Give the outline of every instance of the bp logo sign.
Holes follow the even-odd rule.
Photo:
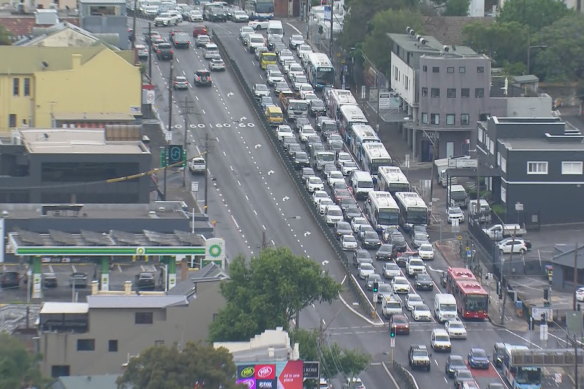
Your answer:
[[[209,253],[211,257],[216,258],[220,256],[222,251],[222,249],[220,245],[216,244],[209,246]]]
[[[145,253],[145,248],[143,247],[139,247],[137,248],[136,249],[136,255],[144,255]]]

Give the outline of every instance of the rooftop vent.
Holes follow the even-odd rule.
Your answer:
[[[449,52],[450,49],[449,46],[445,45],[443,47],[443,51],[445,52]]]

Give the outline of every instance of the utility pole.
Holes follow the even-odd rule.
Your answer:
[[[184,102],[181,108],[183,113],[184,119],[184,128],[183,149],[186,157],[184,170],[183,171],[183,187],[186,187],[186,173],[188,169],[188,147],[187,136],[189,128],[189,122],[188,118],[189,114],[194,113],[195,107],[194,103],[188,101],[188,96],[185,96]]]
[[[577,307],[576,292],[578,288],[578,252],[579,248],[577,243],[575,246],[574,256],[573,285],[573,310],[576,311]]]
[[[148,70],[149,82],[152,83],[152,44],[151,39],[152,23],[148,21],[148,35],[149,49],[148,66]]]
[[[334,64],[333,55],[333,37],[334,17],[334,1],[330,0],[330,12],[331,10],[330,19],[330,32],[329,53],[329,57]]]
[[[136,33],[136,28],[137,0],[134,0],[133,20],[133,38],[131,39],[132,45],[132,49],[135,49],[135,44],[137,36]]]
[[[505,319],[504,315],[507,296],[506,286],[506,282],[504,282],[503,262],[502,260],[501,275],[501,287],[503,295],[503,302],[502,306],[501,311],[500,325],[504,326]],[[515,227],[512,237],[512,240],[510,258],[509,262],[512,263],[513,256],[515,244],[516,234],[517,232]],[[504,235],[504,224],[502,224],[503,228],[502,232]],[[505,255],[502,251],[499,255]]]
[[[168,81],[169,85],[168,94],[169,95],[168,102],[168,131],[172,131],[172,114],[173,100],[172,102],[173,96],[173,81],[174,63],[174,59],[172,59],[170,63],[169,79]]]
[[[209,161],[210,157],[209,148],[209,136],[207,132],[205,135],[205,185],[204,206],[204,213],[208,215],[208,191],[209,181],[208,177],[210,173],[209,172]]]

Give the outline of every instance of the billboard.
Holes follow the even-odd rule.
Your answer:
[[[250,389],[303,389],[303,361],[283,361],[281,362],[271,363],[237,364],[237,374],[236,383],[245,385]]]

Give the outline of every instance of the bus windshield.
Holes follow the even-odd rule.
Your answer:
[[[427,212],[426,208],[410,207],[412,208],[408,208],[407,213],[407,222],[413,224],[427,224]]]
[[[330,67],[319,67],[316,76],[316,80],[318,84],[325,85],[334,85],[334,68]]]
[[[289,110],[308,111],[308,102],[306,101],[293,101],[295,102],[290,102],[288,108]]]
[[[395,211],[386,211],[380,210],[379,213],[377,222],[381,225],[397,225],[399,222],[399,212]]]
[[[537,367],[517,367],[517,372],[515,377],[515,381],[519,384],[541,384],[541,369]]]
[[[465,300],[465,308],[470,311],[482,311],[487,310],[488,302],[488,296],[484,295],[467,295]]]

